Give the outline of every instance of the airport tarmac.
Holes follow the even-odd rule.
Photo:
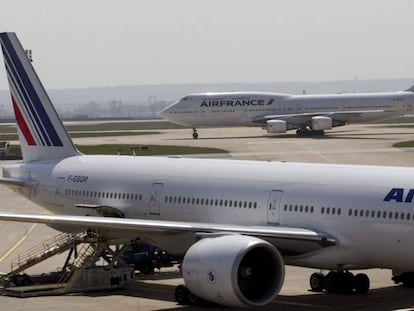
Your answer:
[[[237,128],[203,129],[199,130],[200,139],[191,139],[191,129],[177,130],[162,130],[162,134],[143,136],[130,136],[74,139],[77,144],[112,143],[182,145],[216,147],[229,150],[231,155],[220,155],[229,158],[274,161],[361,164],[414,166],[414,149],[393,149],[392,144],[399,141],[414,140],[414,129],[405,129],[381,127],[374,125],[354,125],[331,130],[324,137],[312,138],[299,138],[290,133],[273,136],[258,128]],[[176,270],[167,268],[166,272],[148,277],[140,277],[126,289],[112,292],[99,292],[61,296],[29,298],[16,298],[0,296],[0,310],[75,310],[130,310],[134,311],[149,310],[173,310],[177,309],[194,310],[212,310],[211,306],[207,308],[180,306],[174,300],[174,286],[183,282]],[[364,271],[369,275],[371,282],[371,291],[366,295],[337,295],[309,292],[308,277],[316,270],[286,266],[286,279],[281,293],[273,303],[262,310],[285,310],[289,311],[316,310],[392,310],[414,306],[414,289],[406,289],[392,284],[390,271],[377,269]],[[5,272],[10,271],[10,262],[22,252],[59,233],[43,225],[0,222],[0,271]],[[15,213],[47,213],[46,211],[15,194],[8,188],[0,186],[0,211]],[[45,262],[27,272],[38,273],[54,271],[64,263],[63,255]],[[213,310],[230,310],[227,308],[216,308]],[[202,157],[211,157],[211,155],[198,155]],[[0,162],[0,166],[8,163]]]

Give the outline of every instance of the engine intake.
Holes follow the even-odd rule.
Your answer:
[[[329,117],[321,116],[314,116],[316,117],[312,117],[311,124],[312,131],[313,130],[325,130],[332,129],[333,124],[333,120]]]
[[[182,265],[182,271],[185,282],[189,290],[205,300],[215,302],[223,305],[237,307],[252,307],[263,306],[273,301],[280,291],[284,281],[284,262],[278,250],[268,242],[252,237],[237,235],[230,235],[220,237],[203,239],[192,246],[185,255]]]
[[[266,122],[267,126],[267,132],[270,133],[283,133],[287,131],[288,130],[288,126],[286,121],[282,120],[269,120]]]

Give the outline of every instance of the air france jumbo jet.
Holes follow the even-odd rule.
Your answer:
[[[89,156],[81,154],[74,146],[15,34],[1,32],[0,37],[23,156],[23,163],[3,167],[3,175],[0,182],[50,211],[51,215],[15,214],[0,213],[0,220],[42,223],[67,233],[91,229],[107,238],[142,239],[171,253],[183,255],[182,272],[185,284],[176,288],[176,299],[183,304],[199,298],[228,306],[239,307],[265,306],[276,298],[284,283],[285,265],[291,265],[329,270],[329,274],[313,273],[310,279],[312,290],[332,292],[368,292],[369,280],[366,274],[352,274],[351,270],[374,268],[392,269],[396,281],[408,286],[414,286],[414,193],[413,184],[414,168],[312,164],[154,157],[110,156]]]
[[[346,94],[314,95],[295,95],[275,93],[251,92],[235,92],[191,94],[184,97],[177,102],[167,107],[159,113],[161,117],[171,122],[193,128],[193,139],[198,138],[197,128],[204,127],[232,127],[236,126],[261,127],[269,133],[281,133],[295,129],[298,136],[324,135],[324,131],[350,123],[354,123],[378,120],[383,120],[402,115],[414,110],[414,85],[409,90],[398,92]]]

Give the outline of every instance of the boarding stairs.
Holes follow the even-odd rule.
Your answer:
[[[0,281],[2,279],[9,278],[55,255],[63,252],[76,246],[76,244],[85,239],[86,233],[83,232],[78,234],[70,234],[62,233],[33,247],[30,249],[18,255],[16,259],[12,261],[11,266],[11,272],[0,277]]]
[[[74,275],[77,270],[85,266],[91,259],[94,255],[96,253],[97,247],[95,243],[85,243],[80,250],[76,256],[76,257],[72,263],[67,265],[66,266],[61,277],[58,282],[59,283],[64,283],[68,282],[70,278]]]
[[[8,281],[16,277],[22,276],[19,273],[55,255],[63,252],[69,250],[66,261],[56,282],[52,284],[42,283],[37,280],[35,284],[31,283],[32,279],[37,276],[27,276],[30,281],[28,285],[4,286],[0,294],[11,296],[20,297],[32,297],[36,296],[64,294],[72,292],[81,292],[95,290],[122,288],[128,283],[134,280],[134,269],[128,266],[122,259],[122,255],[126,248],[126,244],[108,244],[107,240],[101,238],[93,232],[86,232],[73,235],[61,234],[36,246],[29,250],[19,255],[17,259],[12,262],[12,271],[4,276],[0,277],[0,280]]]

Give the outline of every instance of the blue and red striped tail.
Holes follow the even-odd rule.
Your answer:
[[[23,156],[25,162],[60,159],[78,154],[53,105],[15,33],[0,33],[0,38],[11,95],[12,102],[18,127],[18,133]]]

